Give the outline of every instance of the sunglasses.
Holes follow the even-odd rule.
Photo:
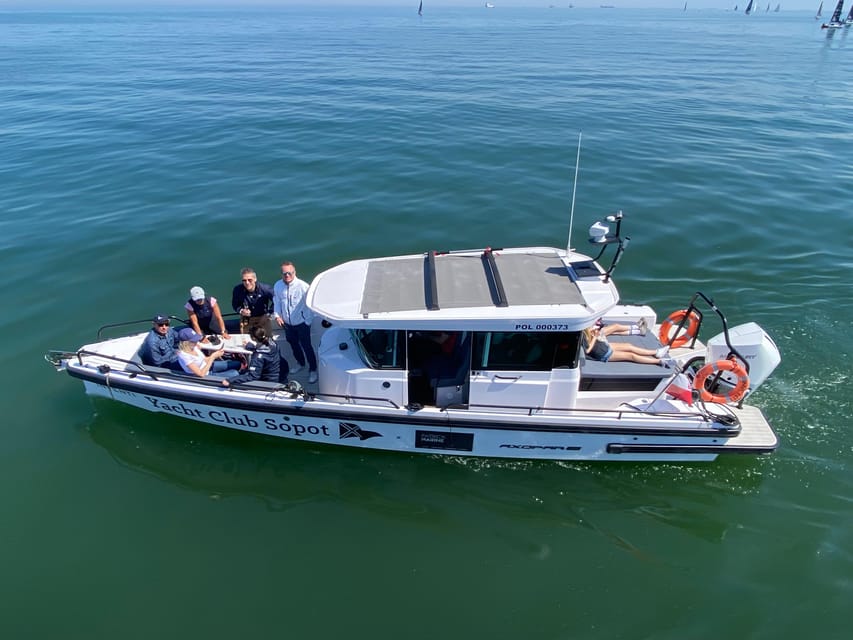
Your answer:
[[[256,280],[253,278],[246,278],[242,279],[242,282],[253,282]]]
[[[287,276],[293,276],[294,274],[294,272],[290,271],[282,271],[282,275]]]
[[[165,322],[161,323],[156,323],[156,326],[170,326],[170,323],[168,322]]]

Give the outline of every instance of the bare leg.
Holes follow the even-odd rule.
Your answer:
[[[630,351],[614,350],[609,359],[609,361],[627,361],[645,364],[649,364],[660,365],[661,361],[653,355],[644,355],[635,353]]]
[[[612,343],[611,346],[615,353],[620,352],[626,352],[642,356],[655,356],[656,350],[638,347],[629,343],[619,342],[617,343]]]
[[[600,330],[601,335],[605,336],[612,335],[631,335],[631,326],[616,323],[612,324],[604,325]]]

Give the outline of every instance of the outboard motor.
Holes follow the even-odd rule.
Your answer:
[[[747,362],[749,366],[749,392],[754,391],[766,380],[781,361],[780,352],[770,336],[756,323],[750,322],[729,329],[729,336],[732,346]],[[729,349],[726,343],[724,334],[720,333],[707,341],[707,363],[725,359],[729,354]],[[734,385],[733,376],[729,373],[722,373],[721,381]]]

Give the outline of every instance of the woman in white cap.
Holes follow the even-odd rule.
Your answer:
[[[204,289],[199,286],[193,286],[190,290],[190,297],[185,305],[188,315],[188,322],[195,332],[204,335],[215,333],[221,334],[225,340],[229,338],[219,305],[214,297],[206,295]]]

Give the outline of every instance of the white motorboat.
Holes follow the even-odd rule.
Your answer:
[[[622,304],[612,278],[627,243],[619,233],[624,219],[620,212],[590,227],[591,256],[577,251],[540,247],[454,251],[350,261],[324,271],[311,283],[307,302],[317,316],[313,334],[318,347],[318,384],[256,382],[224,388],[217,379],[191,377],[140,364],[137,354],[146,333],[100,339],[119,325],[99,330],[98,341],[71,352],[51,352],[46,356],[58,369],[83,382],[87,393],[145,409],[254,433],[353,447],[417,453],[560,460],[708,461],[727,453],[769,453],[777,447],[777,437],[759,408],[744,404],[781,360],[773,340],[754,322],[730,328],[724,315],[707,295],[696,291],[686,308],[675,311],[660,323],[651,306]],[[675,365],[589,360],[583,350],[582,330],[600,322],[648,325],[645,335],[609,336],[611,342],[623,340],[655,348],[668,343]],[[699,336],[709,327],[720,331],[704,343]],[[612,254],[608,269],[600,262],[604,254]]]

